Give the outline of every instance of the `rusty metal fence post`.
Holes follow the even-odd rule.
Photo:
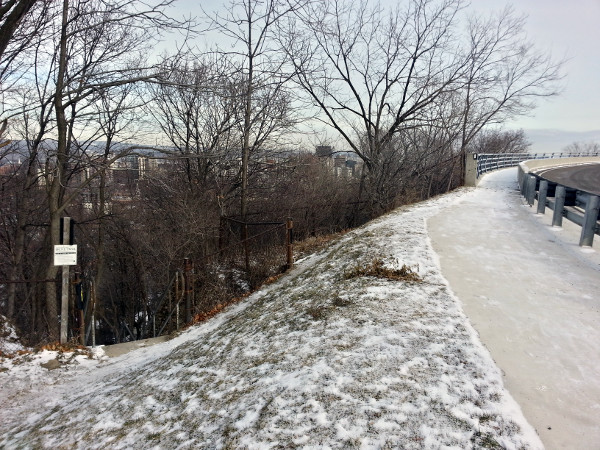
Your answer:
[[[179,290],[180,284],[179,276],[180,274],[179,270],[176,271],[175,288],[175,292],[176,314],[176,327],[175,327],[178,332],[179,329],[179,306],[180,294]]]
[[[291,218],[288,218],[286,222],[286,238],[287,260],[287,267],[289,271],[293,266],[293,222]]]
[[[192,313],[193,287],[193,278],[192,280],[193,266],[192,261],[188,258],[184,258],[184,272],[185,294],[185,311],[186,323],[191,323],[192,319]]]
[[[249,245],[248,224],[244,222],[242,225],[242,241],[244,250],[245,260],[245,267],[247,272],[249,272],[250,268],[249,247]]]

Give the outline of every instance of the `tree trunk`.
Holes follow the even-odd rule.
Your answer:
[[[19,0],[8,14],[0,27],[0,58],[2,57],[10,41],[23,18],[33,6],[36,0]],[[1,19],[5,17],[0,17]]]
[[[242,221],[246,222],[247,210],[248,171],[250,152],[251,109],[252,111],[253,79],[253,66],[252,43],[252,23],[248,20],[248,74],[247,87],[245,95],[245,105],[244,124],[243,139],[242,162],[242,173],[240,213]],[[251,2],[248,2],[248,8],[250,8]]]
[[[56,119],[57,146],[56,167],[55,172],[52,178],[48,195],[49,214],[50,218],[49,234],[48,263],[46,273],[46,279],[54,279],[58,271],[52,260],[53,246],[59,243],[60,223],[60,216],[62,209],[60,203],[61,191],[63,190],[64,172],[67,160],[67,132],[68,124],[66,118],[62,95],[64,87],[64,79],[66,71],[67,55],[67,40],[68,0],[63,0],[62,22],[56,91],[54,100]],[[59,340],[59,330],[57,296],[56,284],[52,283],[46,283],[46,309],[50,340]]]

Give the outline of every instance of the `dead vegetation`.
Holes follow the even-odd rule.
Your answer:
[[[400,269],[387,268],[383,259],[376,257],[369,264],[365,265],[358,264],[348,271],[345,272],[344,277],[346,280],[361,277],[367,277],[367,276],[411,283],[421,283],[423,280],[414,269],[404,263]]]
[[[323,234],[308,237],[300,241],[294,242],[294,251],[296,259],[300,259],[310,255],[316,253],[325,248],[334,240],[343,236],[350,230],[348,229],[335,233]]]

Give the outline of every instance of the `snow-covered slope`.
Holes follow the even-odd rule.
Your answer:
[[[418,205],[402,208],[344,236],[325,250],[298,263],[291,273],[206,323],[196,326],[171,341],[95,364],[54,370],[13,368],[0,374],[0,447],[93,448],[406,448],[542,448],[541,442],[503,386],[500,372],[467,320],[456,297],[450,292],[426,233],[425,220],[471,192],[462,190]],[[345,273],[355,266],[364,266],[381,257],[389,268],[412,267],[424,281],[413,283],[370,277],[346,278]]]

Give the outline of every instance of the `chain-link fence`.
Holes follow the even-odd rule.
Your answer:
[[[26,349],[19,340],[16,329],[13,324],[9,322],[7,318],[1,315],[0,316],[0,357],[13,355],[18,352]]]

